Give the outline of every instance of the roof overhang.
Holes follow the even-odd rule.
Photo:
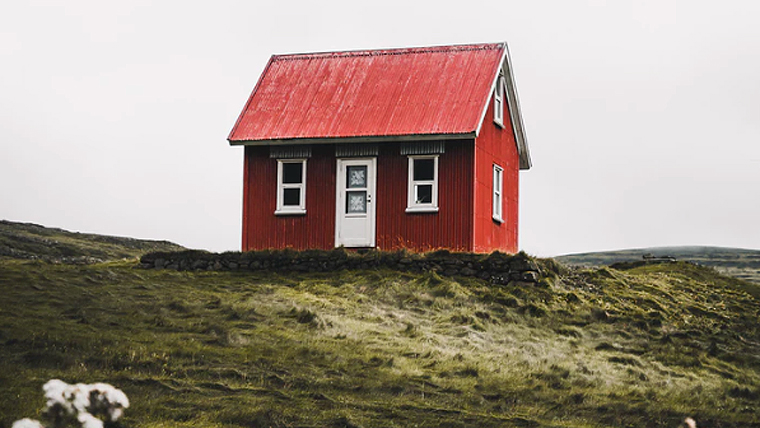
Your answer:
[[[514,131],[520,159],[520,169],[526,170],[532,168],[532,163],[524,127],[517,89],[515,84],[509,51],[507,44],[505,42],[505,61],[506,71],[505,75],[507,86],[508,102],[512,126]]]
[[[399,142],[426,141],[455,140],[461,140],[474,139],[476,136],[476,132],[467,132],[469,133],[446,134],[418,134],[387,136],[365,136],[349,137],[327,138],[306,138],[284,139],[250,140],[228,140],[231,146],[260,146],[281,145],[304,144],[333,144],[366,143]]]

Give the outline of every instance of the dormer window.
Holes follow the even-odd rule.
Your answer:
[[[497,80],[496,85],[494,89],[494,93],[493,97],[494,101],[494,121],[498,126],[503,127],[504,125],[503,121],[504,113],[504,78],[503,74],[500,74]]]

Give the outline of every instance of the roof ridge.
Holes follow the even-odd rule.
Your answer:
[[[337,51],[306,53],[284,54],[277,54],[272,56],[272,61],[282,61],[299,60],[315,58],[339,58],[369,56],[402,55],[420,53],[453,52],[458,52],[484,50],[494,50],[504,48],[505,42],[493,43],[469,44],[421,47],[399,48],[357,50]]]

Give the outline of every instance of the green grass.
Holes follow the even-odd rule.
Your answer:
[[[565,255],[556,258],[562,262],[580,266],[604,266],[620,262],[641,261],[643,255],[648,254],[659,256],[671,256],[683,261],[687,261],[714,268],[724,274],[755,283],[760,285],[760,250],[733,248],[697,246],[682,246],[680,247],[664,247],[595,252]]]
[[[127,392],[132,404],[121,424],[125,427],[466,427],[561,427],[632,426],[674,427],[686,416],[693,416],[702,426],[760,426],[760,345],[758,293],[755,285],[718,275],[714,270],[681,263],[643,267],[626,271],[609,269],[565,270],[549,260],[540,261],[544,273],[539,287],[492,286],[480,280],[388,271],[340,272],[332,274],[299,274],[159,271],[138,269],[135,262],[120,261],[81,266],[9,260],[0,263],[0,427],[22,417],[36,417],[43,404],[41,385],[52,377],[71,382],[107,381]]]
[[[49,228],[34,224],[13,222],[0,219],[0,260],[9,258],[18,259],[31,259],[70,263],[88,263],[118,259],[131,259],[136,258],[149,251],[177,251],[185,249],[178,245],[165,241],[142,240],[130,238],[71,232],[55,228]]]

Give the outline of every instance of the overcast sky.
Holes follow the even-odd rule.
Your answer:
[[[583,251],[668,245],[712,245],[760,249],[760,1],[505,1],[242,1],[21,1],[4,1],[0,9],[0,218],[87,232],[170,240],[189,247],[219,251],[240,249],[243,151],[225,140],[271,54],[507,41],[510,51],[534,168],[521,173],[520,247],[532,254],[547,256]]]

